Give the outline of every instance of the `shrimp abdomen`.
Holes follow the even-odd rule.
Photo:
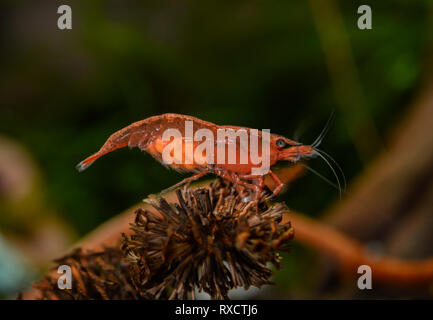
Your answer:
[[[111,135],[100,149],[100,150],[79,163],[75,168],[80,172],[86,169],[98,159],[106,154],[118,149],[128,146],[132,148],[138,146],[142,145],[147,138],[149,134],[148,132],[147,123],[143,121],[136,122],[118,131]]]

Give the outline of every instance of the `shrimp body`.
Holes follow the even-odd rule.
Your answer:
[[[189,177],[172,187],[176,187],[184,183],[195,180],[208,173],[213,173],[239,185],[243,185],[256,191],[256,198],[259,197],[264,185],[264,175],[269,174],[276,184],[275,195],[282,189],[284,183],[269,169],[280,160],[295,162],[302,158],[315,156],[315,149],[311,146],[307,146],[281,136],[272,134],[268,135],[266,139],[270,147],[263,152],[262,147],[265,142],[265,136],[262,131],[238,126],[221,126],[190,116],[170,113],[148,118],[134,123],[116,132],[109,137],[99,151],[84,160],[77,165],[78,171],[83,171],[99,158],[106,154],[123,147],[137,147],[151,155],[164,165],[178,171],[194,172],[193,176]],[[264,172],[252,174],[254,168],[259,168],[261,164],[254,158],[250,148],[241,143],[242,138],[235,136],[234,140],[226,137],[220,138],[220,132],[241,132],[244,138],[256,141],[257,149],[262,151],[258,156],[267,157],[269,168]],[[204,132],[217,138],[208,150],[203,148],[204,137],[199,134]],[[170,147],[183,152],[170,152],[171,162],[164,161],[164,150]],[[168,129],[175,130],[180,134],[171,136],[170,140],[163,135]],[[234,148],[236,157],[230,154],[230,148]],[[184,124],[188,123],[190,129]],[[201,138],[196,139],[198,134]]]

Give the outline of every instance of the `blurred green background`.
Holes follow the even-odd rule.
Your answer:
[[[123,149],[104,157],[88,170],[80,174],[74,168],[77,163],[98,149],[111,133],[135,121],[166,112],[188,114],[219,124],[229,124],[264,129],[309,143],[319,134],[332,110],[336,110],[336,120],[321,147],[340,163],[349,183],[386,147],[388,130],[400,119],[419,85],[425,55],[430,45],[432,8],[431,1],[290,1],[280,0],[258,1],[128,1],[2,1],[0,5],[1,44],[0,95],[0,134],[31,158],[32,175],[22,177],[21,183],[32,181],[30,194],[19,204],[11,204],[4,194],[0,200],[0,229],[12,243],[31,232],[43,218],[69,233],[64,245],[49,252],[56,254],[72,242],[151,193],[157,192],[181,180],[183,176],[162,166],[149,156],[136,149]],[[338,199],[338,191],[312,174],[308,174],[293,185],[281,198],[293,209],[315,216]],[[314,253],[295,244],[292,253],[285,256],[285,268],[277,274],[278,290],[289,292],[296,289],[308,292],[308,270]],[[61,31],[57,27],[57,8],[61,3],[72,6],[73,29]],[[357,9],[362,4],[370,4],[373,14],[373,30],[357,29]],[[330,172],[319,160],[313,160],[309,165],[332,179]]]

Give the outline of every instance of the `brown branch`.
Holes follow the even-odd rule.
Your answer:
[[[405,286],[428,285],[433,282],[433,258],[422,260],[411,261],[389,257],[376,255],[370,252],[361,243],[329,226],[298,213],[291,212],[284,218],[290,220],[295,230],[295,240],[301,243],[314,248],[334,258],[340,263],[343,272],[349,275],[357,276],[357,270],[360,265],[367,265],[371,267],[374,281],[380,283],[393,286]]]

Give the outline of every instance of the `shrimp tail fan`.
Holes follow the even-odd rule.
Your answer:
[[[80,172],[84,171],[86,169],[92,165],[98,158],[102,156],[102,154],[96,153],[95,153],[79,163],[80,164],[76,165],[76,169]]]

